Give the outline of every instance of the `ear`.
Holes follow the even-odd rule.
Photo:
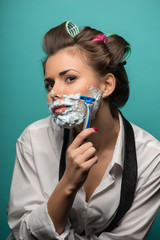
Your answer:
[[[102,85],[102,89],[103,93],[102,94],[102,98],[105,98],[111,95],[115,89],[116,85],[116,80],[115,76],[111,73],[109,73],[104,77]]]

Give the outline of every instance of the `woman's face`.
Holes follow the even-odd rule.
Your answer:
[[[88,66],[80,53],[72,54],[74,53],[67,50],[62,50],[54,55],[49,57],[47,60],[45,68],[45,86],[48,90],[47,97],[47,102],[49,106],[50,110],[54,117],[54,120],[61,117],[63,121],[69,121],[70,128],[76,123],[76,125],[82,122],[85,116],[82,117],[82,115],[85,115],[86,108],[83,101],[79,101],[79,96],[87,96],[97,98],[98,95],[99,101],[99,105],[100,103],[101,92],[100,88],[101,88],[100,82],[95,73],[90,66]],[[81,119],[79,123],[78,119],[74,121],[70,120],[76,116],[73,116],[73,112],[77,113],[79,112],[80,114],[77,118]],[[66,114],[71,114],[72,112],[72,116],[69,115],[69,119],[66,120]],[[58,125],[66,127],[66,123],[58,124]],[[76,105],[72,109],[70,107]],[[80,113],[82,109],[83,114]]]

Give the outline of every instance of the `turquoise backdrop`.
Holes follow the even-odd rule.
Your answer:
[[[80,1],[72,0],[0,0],[0,100],[0,187],[0,239],[4,240],[9,232],[5,211],[8,200],[15,155],[15,148],[16,140],[27,125],[37,120],[45,117],[49,115],[46,103],[46,94],[43,81],[43,73],[41,65],[41,60],[44,55],[41,46],[42,38],[46,31],[55,26],[67,20],[71,20],[79,26],[83,26],[88,25],[101,30],[107,34],[113,32],[121,35],[129,41],[132,47],[132,52],[131,56],[128,60],[126,67],[130,81],[131,91],[130,99],[127,104],[122,110],[127,119],[143,128],[160,140],[160,76],[159,72],[160,68],[160,0],[154,0],[82,0]],[[160,213],[156,219],[146,240],[160,240]]]

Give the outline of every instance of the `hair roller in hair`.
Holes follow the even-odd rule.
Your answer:
[[[66,24],[66,29],[69,34],[73,37],[74,37],[79,33],[79,29],[73,22],[69,21],[67,21]]]
[[[108,37],[116,34],[114,33],[110,33],[106,35]]]
[[[126,61],[128,59],[131,54],[131,47],[128,45],[127,45],[124,50],[124,54],[120,62],[122,63]]]

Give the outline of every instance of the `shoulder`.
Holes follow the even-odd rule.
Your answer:
[[[51,126],[51,120],[50,116],[48,117],[47,117],[43,119],[41,119],[32,123],[28,126],[26,128],[23,132],[22,134],[23,134],[28,131],[37,131],[43,128],[47,128]]]
[[[30,139],[34,139],[39,142],[40,142],[41,139],[43,139],[43,141],[51,134],[54,136],[59,135],[63,135],[63,130],[54,123],[52,118],[50,115],[49,117],[39,120],[35,122],[34,122],[27,127],[26,128],[22,133],[18,139],[17,141],[22,143],[26,143],[26,144],[30,142],[32,140]]]
[[[135,141],[138,146],[141,145],[146,148],[150,149],[154,149],[155,152],[160,153],[160,141],[153,136],[149,133],[143,129],[139,127],[132,123],[131,124],[133,128],[135,139]]]

